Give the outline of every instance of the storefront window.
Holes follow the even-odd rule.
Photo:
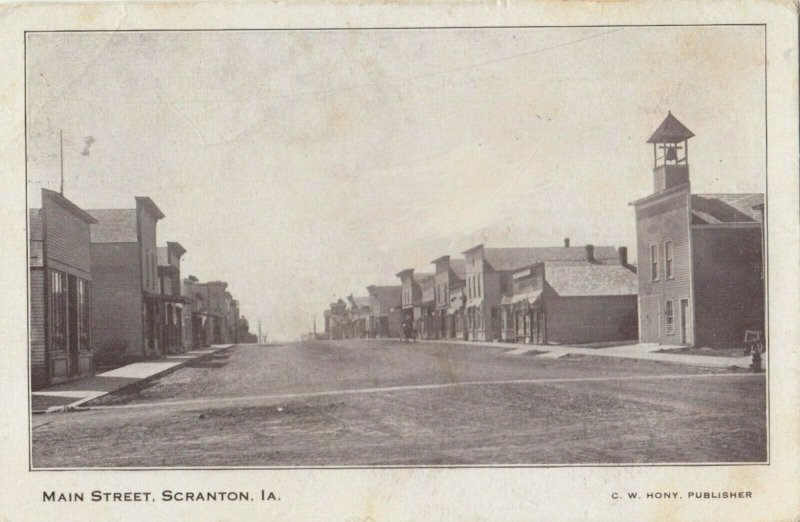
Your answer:
[[[49,301],[51,313],[50,329],[51,349],[55,351],[66,351],[67,335],[67,306],[66,283],[66,274],[60,271],[52,270],[50,273],[50,286]]]

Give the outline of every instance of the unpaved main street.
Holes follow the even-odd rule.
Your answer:
[[[357,341],[292,343],[278,346],[238,346],[227,361],[180,369],[132,395],[112,397],[92,411],[34,416],[33,426],[33,467],[278,466],[657,463],[666,462],[758,462],[766,460],[765,376],[644,361],[576,356],[548,361],[532,355],[506,355],[507,348],[361,340]]]

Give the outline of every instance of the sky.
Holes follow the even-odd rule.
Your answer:
[[[692,192],[765,192],[764,37],[762,26],[722,27],[637,27],[488,29],[62,33],[27,34],[27,133],[29,206],[39,206],[41,187],[59,190],[59,132],[63,132],[64,195],[83,208],[133,208],[135,196],[150,196],[166,216],[158,225],[158,244],[176,240],[187,249],[181,272],[205,280],[225,280],[255,330],[259,318],[271,339],[290,339],[323,324],[322,311],[340,296],[365,295],[369,284],[399,284],[395,274],[404,268],[433,271],[430,261],[444,254],[455,256],[480,242],[488,246],[556,246],[569,236],[572,245],[625,245],[635,257],[635,219],[630,202],[652,193],[652,147],[645,142],[669,111],[696,134],[688,147]]]

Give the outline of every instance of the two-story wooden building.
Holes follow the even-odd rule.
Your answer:
[[[653,193],[632,203],[636,211],[639,272],[639,329],[641,341],[665,344],[730,348],[741,346],[745,330],[763,330],[765,306],[762,225],[764,196],[759,193],[719,194],[692,194],[689,175],[688,140],[695,135],[670,113],[649,139],[654,148]]]
[[[130,360],[160,356],[163,352],[160,342],[160,333],[162,325],[162,311],[159,285],[156,234],[157,222],[165,216],[149,197],[135,197],[136,207],[132,209],[115,209],[87,210],[96,221],[91,227],[91,259],[94,344],[98,354],[109,364],[117,364]]]
[[[92,279],[90,249],[90,226],[96,221],[92,216],[58,193],[42,189],[42,208],[29,211],[30,260],[29,264],[30,348],[31,384],[34,389],[90,375],[94,372],[92,324]]]
[[[412,322],[417,330],[418,335],[422,335],[424,318],[433,305],[432,290],[432,281],[435,274],[427,273],[415,273],[415,270],[412,268],[403,270],[395,275],[401,280],[401,324],[407,321]],[[423,284],[428,293],[423,297]]]
[[[459,296],[465,284],[465,263],[463,259],[453,259],[448,255],[444,255],[430,262],[435,266],[434,286],[435,312],[434,329],[438,338],[452,338],[456,336],[456,327],[457,319],[461,313],[461,302],[452,299],[453,295]]]
[[[182,293],[182,281],[180,271],[181,258],[187,251],[178,242],[167,242],[167,247],[158,247],[158,270],[160,297],[159,311],[163,317],[160,322],[159,343],[163,349],[164,353],[172,354],[185,352],[184,333],[187,328],[184,322],[183,307],[187,304],[187,300]]]
[[[571,247],[567,238],[564,247],[534,247],[488,248],[481,244],[463,252],[465,259],[466,300],[465,307],[467,336],[470,340],[489,341],[502,339],[500,310],[502,297],[512,292],[512,275],[514,271],[539,262],[564,263],[601,263],[618,260],[617,248],[606,246]]]
[[[208,345],[205,334],[207,317],[205,309],[204,295],[195,286],[200,283],[196,277],[191,275],[182,280],[181,294],[185,301],[182,311],[184,328],[183,333],[183,343],[184,351],[194,350],[198,350]]]

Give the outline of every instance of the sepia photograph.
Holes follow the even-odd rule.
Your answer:
[[[237,30],[32,30],[24,33],[28,339],[30,470],[247,468],[538,467],[766,465],[770,464],[768,237],[767,33],[765,24],[679,25],[260,28]]]

